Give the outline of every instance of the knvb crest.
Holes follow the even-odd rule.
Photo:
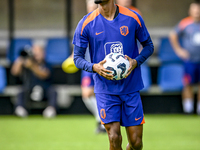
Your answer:
[[[110,53],[119,53],[123,54],[123,46],[121,42],[117,41],[115,42],[107,42],[104,46],[105,51],[105,55],[106,55]]]
[[[124,36],[128,35],[129,31],[128,27],[126,26],[121,26],[120,29],[120,33]]]

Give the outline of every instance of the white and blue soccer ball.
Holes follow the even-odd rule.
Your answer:
[[[130,65],[128,60],[123,54],[119,53],[111,53],[107,55],[106,55],[105,59],[106,61],[103,65],[104,68],[108,70],[111,70],[113,75],[113,79],[115,80],[119,80],[123,79],[126,75],[128,71],[128,69]]]

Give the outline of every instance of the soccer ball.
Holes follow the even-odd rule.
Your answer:
[[[111,53],[107,55],[106,55],[105,59],[106,61],[103,65],[104,68],[108,70],[111,70],[113,75],[113,79],[115,80],[119,80],[123,79],[126,75],[128,71],[128,69],[130,65],[128,60],[123,54],[119,53]]]

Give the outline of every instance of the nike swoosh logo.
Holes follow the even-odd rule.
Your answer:
[[[104,32],[104,31],[97,33],[96,31],[96,35],[98,35]]]
[[[143,117],[138,117],[140,118],[135,118],[135,121],[137,121]]]

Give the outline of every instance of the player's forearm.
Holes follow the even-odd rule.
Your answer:
[[[98,72],[98,64],[94,64],[92,68],[93,70],[93,72]]]
[[[173,31],[172,31],[169,36],[169,40],[170,40],[172,46],[176,53],[180,53],[179,52],[182,48],[180,44],[178,39],[178,35]]]
[[[74,48],[74,62],[77,68],[82,69],[89,72],[93,72],[93,63],[90,63],[84,59],[86,48],[82,48],[75,45]]]
[[[147,39],[147,40],[141,43],[143,47],[142,51],[141,52],[135,59],[137,62],[137,66],[140,66],[147,58],[153,54],[154,50],[154,46],[152,41],[150,37]]]
[[[46,68],[42,68],[39,66],[35,64],[33,64],[30,68],[30,69],[37,77],[41,79],[45,79],[49,77],[50,73],[50,71]]]
[[[12,75],[17,76],[21,74],[23,65],[23,59],[19,57],[18,59],[17,57],[17,59],[14,63],[11,69],[11,71]]]

